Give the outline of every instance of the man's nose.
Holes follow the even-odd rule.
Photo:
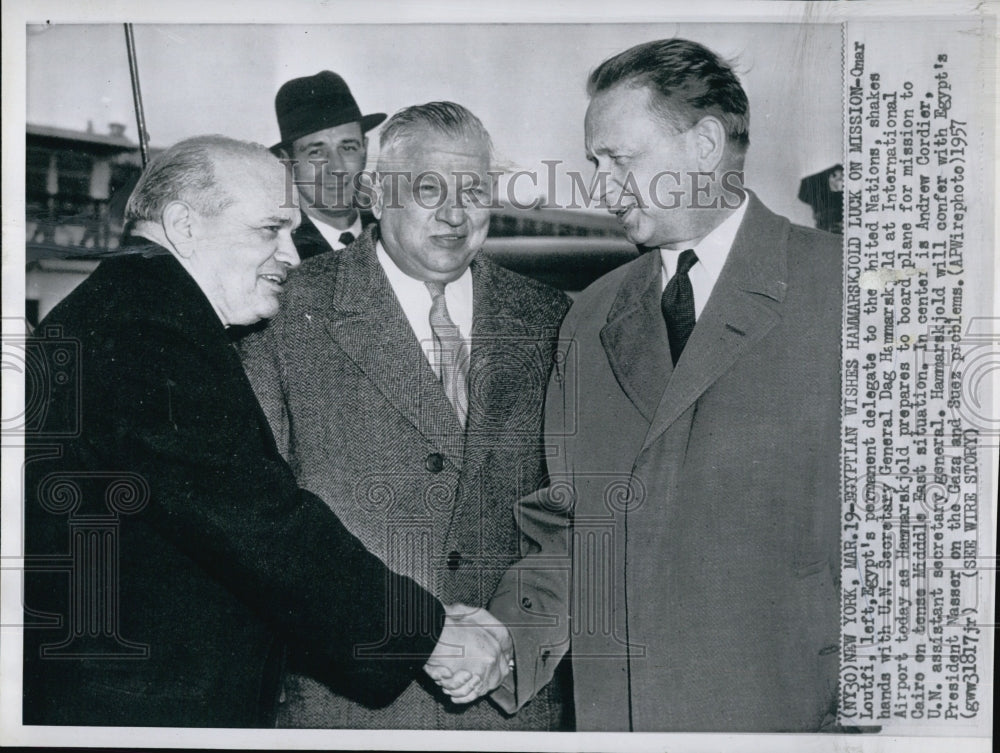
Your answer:
[[[592,201],[600,202],[606,198],[608,194],[608,173],[596,168],[589,187],[589,196]]]
[[[328,150],[326,157],[328,164],[328,169],[330,173],[339,175],[345,173],[347,165],[343,156],[338,149]]]
[[[301,262],[300,258],[289,231],[288,233],[283,232],[279,234],[279,247],[274,257],[280,262],[293,269],[299,266]]]
[[[440,221],[456,227],[464,223],[466,216],[466,210],[461,201],[457,196],[448,195],[436,211],[436,218]]]

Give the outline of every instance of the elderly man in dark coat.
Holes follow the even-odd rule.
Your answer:
[[[170,147],[148,167],[129,201],[127,213],[140,244],[105,262],[42,322],[34,350],[49,357],[53,378],[38,400],[46,419],[27,438],[25,482],[27,568],[23,719],[26,724],[243,727],[273,724],[286,645],[309,653],[313,675],[368,704],[387,704],[411,682],[442,636],[448,646],[459,643],[439,601],[410,579],[393,573],[341,524],[325,503],[299,487],[277,448],[226,329],[275,315],[289,269],[299,264],[291,238],[299,210],[284,203],[284,169],[264,147],[217,137],[199,137]]]

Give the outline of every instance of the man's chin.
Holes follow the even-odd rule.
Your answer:
[[[321,200],[308,200],[300,195],[299,205],[301,209],[306,209],[329,216],[344,216],[352,214],[355,210],[353,192],[349,197],[339,193],[324,192]]]
[[[633,244],[639,246],[649,246],[651,237],[649,233],[643,232],[638,228],[630,229],[626,229],[625,234],[628,241]]]
[[[275,294],[274,296],[269,296],[259,301],[253,309],[246,312],[244,317],[245,321],[239,322],[242,326],[249,326],[264,320],[270,319],[277,315],[280,309],[280,298]]]

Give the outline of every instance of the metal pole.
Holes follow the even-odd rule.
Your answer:
[[[126,22],[124,26],[134,105],[138,130],[138,136],[142,165],[144,169],[148,163],[148,147],[144,113],[139,81],[132,24]]]

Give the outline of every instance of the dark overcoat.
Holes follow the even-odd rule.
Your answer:
[[[479,258],[472,263],[474,309],[469,387],[468,430],[463,431],[410,326],[375,255],[375,229],[371,229],[344,251],[312,258],[294,273],[284,309],[265,330],[241,342],[247,370],[278,440],[301,484],[325,500],[349,529],[394,570],[413,578],[447,603],[488,606],[499,615],[518,614],[537,573],[516,570],[521,541],[514,516],[514,503],[544,481],[541,426],[545,390],[559,326],[569,302],[562,293]],[[294,726],[472,729],[551,729],[560,725],[559,682],[534,694],[551,680],[555,665],[545,647],[545,632],[520,619],[509,625],[515,643],[517,689],[512,695],[498,690],[494,699],[519,712],[513,719],[484,698],[468,706],[455,706],[427,679],[415,683],[387,709],[371,710],[311,681],[308,656],[288,680],[282,723]]]
[[[442,605],[410,580],[388,572],[313,494],[299,489],[275,442],[223,325],[195,282],[168,252],[152,246],[104,263],[45,318],[29,347],[42,377],[29,401],[45,417],[28,434],[25,471],[26,555],[23,710],[25,724],[240,727],[273,725],[285,643],[309,647],[318,677],[371,704],[386,704],[410,683],[435,645],[443,620]],[[363,649],[378,646],[377,658]]]

